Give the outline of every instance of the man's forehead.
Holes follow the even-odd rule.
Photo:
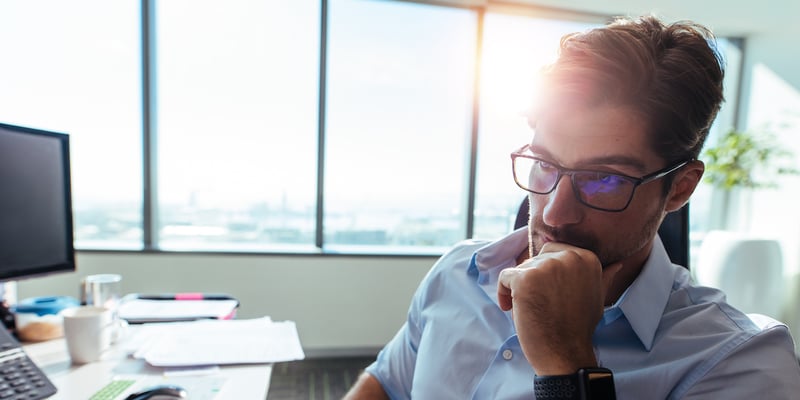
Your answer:
[[[644,122],[628,109],[623,107],[601,106],[594,107],[578,106],[570,110],[560,107],[549,107],[541,108],[534,118],[530,118],[529,122],[534,130],[534,134],[530,149],[540,155],[545,156],[567,167],[578,168],[585,166],[613,165],[623,166],[644,172],[652,168],[653,162],[657,155],[652,151]]]

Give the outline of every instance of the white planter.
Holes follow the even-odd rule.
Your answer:
[[[705,237],[700,248],[697,265],[693,272],[698,284],[718,288],[725,292],[729,303],[746,313],[761,313],[777,319],[781,318],[783,299],[783,264],[780,244],[777,240],[760,238],[740,233],[724,231],[711,231]]]

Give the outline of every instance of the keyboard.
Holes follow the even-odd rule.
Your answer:
[[[35,364],[24,351],[19,343],[4,327],[0,326],[0,400],[33,400],[44,399],[56,393],[57,389],[47,377]]]
[[[117,380],[114,380],[109,383],[99,391],[92,396],[89,400],[112,400],[117,399],[117,397],[130,387],[137,381],[134,380],[121,379]]]

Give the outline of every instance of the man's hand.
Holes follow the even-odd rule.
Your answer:
[[[343,400],[379,400],[384,399],[388,400],[389,398],[379,381],[373,376],[366,372],[363,372],[359,377],[353,386],[343,398]]]
[[[561,243],[547,243],[542,248],[540,254],[524,262],[516,268],[509,268],[501,271],[498,284],[498,298],[500,306],[504,311],[511,310],[522,349],[528,361],[539,375],[560,375],[573,373],[582,367],[597,366],[592,344],[592,334],[603,313],[606,292],[621,264],[614,264],[603,269],[597,256],[591,251]]]

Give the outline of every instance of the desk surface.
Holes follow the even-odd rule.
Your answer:
[[[142,360],[129,357],[120,345],[112,347],[100,361],[79,365],[72,364],[66,349],[66,343],[62,338],[44,342],[24,344],[24,348],[30,357],[45,373],[59,390],[51,399],[56,400],[86,400],[117,377],[132,377],[143,380],[156,380],[163,375],[164,369],[150,366]],[[251,399],[266,399],[268,391],[272,368],[271,364],[224,366],[211,375],[204,375],[204,381],[214,377],[223,382],[220,390],[214,398],[216,400]]]

